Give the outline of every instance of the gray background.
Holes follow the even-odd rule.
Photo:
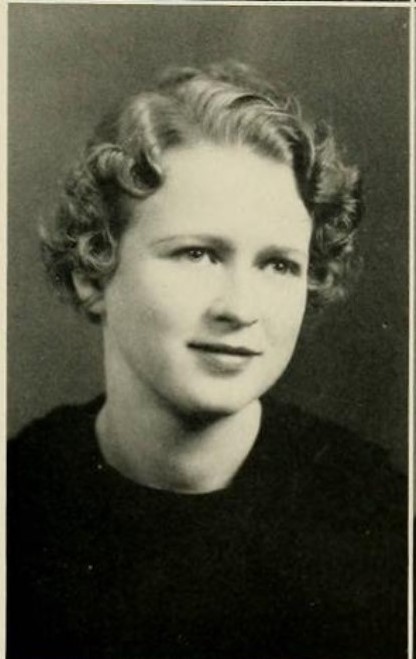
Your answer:
[[[408,12],[407,8],[194,6],[19,5],[9,5],[9,184],[8,403],[10,435],[25,423],[60,403],[86,400],[102,389],[100,332],[55,299],[45,281],[39,259],[36,230],[39,218],[52,212],[58,184],[102,112],[121,97],[139,89],[167,64],[197,64],[230,56],[258,66],[268,77],[284,80],[295,91],[309,112],[332,123],[346,148],[347,159],[361,166],[365,179],[367,212],[360,242],[366,265],[364,275],[351,301],[329,309],[319,322],[307,322],[294,360],[276,389],[276,396],[292,401],[359,431],[362,436],[392,448],[396,462],[405,467],[407,400],[407,333],[408,115]]]

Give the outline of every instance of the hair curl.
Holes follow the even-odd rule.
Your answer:
[[[79,163],[68,177],[53,225],[42,228],[42,250],[47,270],[52,280],[76,305],[80,305],[73,281],[73,274],[78,273],[94,284],[96,291],[101,290],[117,268],[119,240],[129,220],[120,201],[122,192],[139,200],[147,197],[163,185],[164,173],[162,154],[166,149],[208,141],[215,144],[246,144],[257,153],[289,164],[294,172],[299,192],[313,222],[308,279],[309,300],[315,305],[345,297],[354,269],[353,264],[354,238],[361,216],[360,178],[356,168],[345,166],[339,156],[331,130],[326,124],[311,125],[303,119],[298,102],[288,94],[272,87],[249,68],[241,64],[228,62],[203,69],[181,68],[168,70],[154,89],[131,97],[121,108],[107,116],[98,126]],[[84,306],[88,315],[88,301]]]

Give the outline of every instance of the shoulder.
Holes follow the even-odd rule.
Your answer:
[[[95,418],[101,403],[101,396],[88,403],[80,405],[68,405],[57,407],[42,417],[34,420],[8,441],[7,446],[8,490],[10,498],[19,491],[28,492],[28,488],[42,489],[44,487],[49,490],[55,485],[59,487],[64,474],[68,476],[77,466],[86,461],[89,452],[94,451],[94,428]]]
[[[279,456],[277,445],[286,442],[285,452],[289,455],[291,496],[285,501],[290,552],[287,558],[279,556],[280,561],[288,560],[284,568],[290,577],[294,592],[300,595],[303,624],[298,637],[304,634],[306,644],[310,635],[323,634],[322,644],[327,641],[322,621],[343,640],[346,656],[363,657],[363,648],[372,648],[376,657],[404,657],[406,641],[407,546],[407,494],[406,479],[392,467],[387,453],[379,446],[362,440],[349,430],[293,407],[276,407],[265,414],[269,440],[267,444],[271,462],[278,464]]]
[[[388,452],[379,445],[362,439],[352,431],[334,422],[322,419],[304,410],[292,405],[278,405],[269,400],[265,404],[265,431],[268,437],[268,449],[274,461],[279,460],[279,452],[283,443],[285,452],[290,456],[291,470],[296,479],[298,491],[306,499],[315,505],[322,504],[328,511],[331,507],[339,519],[343,514],[358,517],[361,513],[367,518],[386,515],[387,511],[405,525],[407,502],[407,485],[405,476],[393,467]]]
[[[93,423],[102,403],[103,397],[99,396],[93,400],[83,404],[65,405],[59,406],[53,409],[41,417],[35,419],[24,427],[14,436],[8,440],[8,447],[13,454],[24,448],[26,450],[34,450],[38,447],[40,442],[54,442],[58,439],[62,440],[73,435],[81,429],[87,427],[89,423]]]
[[[84,544],[92,518],[100,512],[103,499],[99,492],[98,450],[94,432],[95,418],[100,406],[99,399],[85,405],[70,405],[57,408],[26,426],[16,437],[9,440],[7,452],[7,519],[9,559],[18,572],[25,566],[32,576],[37,574],[36,565],[51,559],[51,555],[66,555]]]

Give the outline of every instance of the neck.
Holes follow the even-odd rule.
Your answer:
[[[148,487],[186,493],[204,493],[222,489],[228,486],[246,458],[257,437],[261,416],[261,405],[257,399],[238,412],[225,416],[194,414],[183,415],[177,412],[130,372],[113,372],[107,368],[107,395],[105,404],[98,416],[96,426],[101,449],[107,463],[128,478]]]

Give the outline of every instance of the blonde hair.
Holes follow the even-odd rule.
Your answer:
[[[168,71],[154,88],[135,95],[99,124],[82,157],[66,181],[58,211],[52,224],[42,229],[42,245],[45,264],[52,281],[78,307],[80,303],[73,282],[73,272],[80,273],[100,291],[117,268],[119,240],[129,220],[120,204],[121,192],[140,200],[152,195],[163,183],[165,176],[162,156],[164,151],[183,145],[191,146],[202,140],[217,144],[246,144],[257,153],[291,165],[296,179],[299,193],[313,221],[309,274],[309,299],[315,305],[345,297],[354,271],[354,236],[361,217],[360,179],[356,168],[344,165],[337,151],[331,129],[326,125],[311,125],[303,119],[299,105],[293,97],[272,87],[249,68],[239,63],[226,63],[201,69],[179,68]]]

